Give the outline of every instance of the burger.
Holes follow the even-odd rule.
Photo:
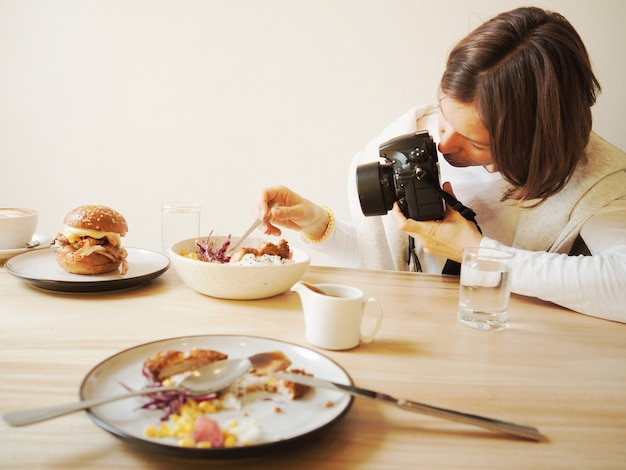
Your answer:
[[[75,208],[66,215],[63,221],[65,226],[56,236],[53,243],[57,248],[55,253],[58,264],[69,273],[91,275],[111,272],[119,269],[122,275],[128,271],[126,259],[128,253],[121,246],[121,237],[127,233],[128,228],[125,218],[118,212],[108,207],[100,205],[84,205]]]

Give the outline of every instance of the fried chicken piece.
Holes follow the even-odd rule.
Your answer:
[[[239,261],[247,254],[252,254],[256,257],[264,255],[278,256],[283,259],[290,259],[290,249],[288,243],[285,239],[281,239],[277,245],[270,242],[263,242],[258,248],[244,247],[238,250],[233,256],[232,261]]]
[[[266,254],[269,255],[274,255],[284,259],[289,259],[290,251],[288,243],[285,239],[281,239],[277,245],[270,242],[266,242],[262,244],[258,251],[260,255]]]
[[[309,386],[274,377],[268,377],[270,374],[283,371],[295,374],[309,375],[304,370],[298,369],[289,369],[292,363],[286,355],[280,351],[273,351],[253,355],[249,357],[253,367],[251,371],[238,382],[239,393],[243,394],[261,391],[280,394],[292,400],[300,398],[310,390]]]
[[[189,371],[195,370],[208,364],[222,360],[227,359],[227,355],[218,351],[195,348],[186,353],[175,350],[160,351],[146,360],[143,366],[144,375],[157,381],[162,382],[166,379],[174,375]]]
[[[307,385],[297,383],[282,379],[278,381],[277,392],[288,397],[293,400],[298,399],[302,397],[309,391],[311,387]],[[288,371],[289,373],[294,374],[298,374],[308,376],[312,376],[301,369],[293,369]]]

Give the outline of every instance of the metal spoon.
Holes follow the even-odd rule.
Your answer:
[[[246,232],[239,239],[235,244],[228,248],[227,253],[231,253],[235,251],[248,237],[263,221],[264,219],[259,216],[252,224]]]
[[[190,395],[202,395],[222,390],[235,381],[252,367],[249,358],[218,361],[202,367],[194,371],[178,385],[144,389],[106,398],[98,398],[65,405],[13,412],[5,414],[3,418],[7,423],[13,426],[21,426],[31,424],[61,416],[77,411],[98,406],[107,403],[127,398],[159,392],[187,390]]]
[[[243,234],[235,244],[228,248],[227,253],[232,253],[247,239],[250,234],[266,220],[270,218],[269,212],[265,218],[259,215],[244,234]],[[273,207],[274,203],[270,203],[268,206],[270,210]]]
[[[27,243],[26,248],[29,249],[34,248],[40,245],[41,242],[39,240],[35,239]]]

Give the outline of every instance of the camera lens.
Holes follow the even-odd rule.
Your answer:
[[[393,167],[386,165],[381,165],[377,162],[373,162],[357,166],[356,174],[356,181],[359,198],[362,211],[365,216],[383,215],[392,209],[394,201],[396,200],[393,178]]]

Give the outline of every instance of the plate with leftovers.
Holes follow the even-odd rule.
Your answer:
[[[43,234],[36,234],[31,238],[30,244],[34,246],[30,247],[24,247],[18,248],[4,249],[0,250],[0,261],[9,259],[17,255],[28,252],[49,248],[51,239]]]
[[[108,273],[89,275],[68,273],[57,262],[54,249],[33,251],[15,256],[5,263],[5,268],[9,273],[22,280],[37,287],[49,290],[69,292],[99,292],[115,290],[138,286],[158,277],[164,273],[169,267],[169,258],[159,253],[139,248],[126,247],[127,254],[128,271],[123,275],[117,270]]]
[[[181,380],[190,369],[221,359],[251,358],[253,369],[224,391],[202,397],[171,393],[167,396],[156,394],[105,404],[87,411],[91,419],[102,428],[133,445],[149,450],[190,457],[223,458],[248,456],[291,444],[321,432],[341,419],[351,408],[354,398],[339,391],[314,389],[271,377],[267,374],[279,370],[308,375],[347,384],[353,384],[351,377],[342,367],[324,355],[305,347],[272,339],[251,336],[208,335],[174,338],[143,344],[123,351],[101,362],[86,375],[80,387],[80,397],[84,400],[114,395],[127,390],[135,390]]]

